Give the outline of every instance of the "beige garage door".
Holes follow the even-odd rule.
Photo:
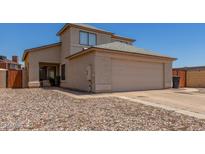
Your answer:
[[[163,83],[164,79],[163,70],[163,64],[158,63],[142,62],[123,60],[112,59],[112,90],[115,91],[124,91],[141,90],[158,89],[162,89],[164,84]]]

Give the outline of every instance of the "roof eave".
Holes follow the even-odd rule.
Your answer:
[[[22,61],[25,61],[26,55],[27,57],[28,52],[24,51],[22,59]]]
[[[68,23],[66,24],[58,31],[56,35],[59,36],[60,36],[62,32],[68,28],[69,24]]]
[[[164,59],[168,59],[174,61],[178,59],[176,58],[166,56],[154,55],[149,54],[137,53],[125,51],[110,49],[101,48],[97,47],[92,47],[99,50],[103,50],[101,49],[105,50],[112,51],[120,53],[124,53],[137,55],[141,55],[153,57],[159,57]]]
[[[24,61],[28,53],[32,51],[35,51],[48,48],[57,46],[61,45],[61,42],[59,42],[51,44],[38,47],[28,49],[24,50],[23,57],[22,56],[22,61]]]
[[[61,28],[59,32],[58,31],[56,35],[59,36],[68,28],[70,27],[74,27],[88,30],[93,31],[94,31],[107,34],[113,35],[113,33],[111,32],[109,32],[101,30],[91,28],[78,25],[72,24],[73,23],[68,23],[64,25],[63,28]]]
[[[135,53],[123,51],[123,52],[119,50],[114,50],[102,48],[95,47],[91,47],[85,50],[83,50],[75,54],[71,55],[65,58],[68,59],[72,59],[79,56],[83,54],[87,54],[88,52],[96,50],[97,51],[102,50],[107,51],[105,50],[109,51],[114,52],[112,51],[120,53],[124,54],[122,53],[129,54],[140,55],[154,57],[158,57],[164,59],[166,59],[171,61],[175,61],[178,59],[176,58],[169,57],[163,56],[151,55],[147,54]]]
[[[125,40],[128,41],[133,42],[137,41],[134,39],[121,36],[112,35],[112,38]]]
[[[90,47],[90,48],[83,50],[80,51],[76,53],[66,57],[65,59],[71,59],[79,56],[83,54],[85,54],[91,51],[91,50],[94,51],[91,49],[96,49],[94,47]]]

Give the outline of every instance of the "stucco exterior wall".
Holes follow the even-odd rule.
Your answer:
[[[69,82],[68,83],[66,87],[68,87],[74,89],[85,91],[90,91],[91,89],[94,93],[94,82],[95,84],[94,76],[94,72],[95,68],[94,63],[94,53],[92,53],[70,60],[69,61],[68,75],[67,76]],[[91,66],[91,76],[92,78],[90,83],[87,78],[86,70],[88,66]],[[92,88],[92,89],[89,88],[90,84]]]
[[[164,88],[171,88],[172,86],[172,62],[164,62]]]
[[[59,46],[54,46],[56,47],[52,47],[36,51],[30,52],[29,55],[29,64],[28,75],[29,81],[28,86],[31,87],[38,87],[40,86],[39,77],[39,64],[40,62],[49,63],[60,63],[60,53],[61,47]]]
[[[27,68],[23,68],[25,69],[22,69],[22,87],[24,88],[28,88],[28,72]]]
[[[61,38],[61,42],[62,46],[61,44],[60,60],[61,65],[65,64],[65,80],[61,80],[61,85],[62,87],[66,87],[68,86],[68,82],[69,82],[67,75],[68,76],[69,61],[65,58],[68,57],[70,55],[71,51],[71,39],[70,30],[68,30],[63,33],[62,34],[60,37]],[[60,76],[61,74],[61,68],[60,70]]]
[[[97,44],[111,43],[111,35],[100,33],[95,32],[81,29],[73,27],[72,27],[68,29],[60,36],[61,43],[62,41],[61,52],[61,64],[65,64],[65,80],[61,80],[61,86],[64,87],[69,87],[70,80],[68,76],[70,76],[69,69],[71,68],[70,63],[66,58],[67,57],[70,55],[71,55],[83,50],[83,48],[87,48],[90,46],[81,45],[79,44],[80,40],[80,31],[84,31],[92,33],[95,33],[97,37]],[[61,71],[60,69],[60,73],[61,75]]]
[[[198,70],[191,70],[187,71],[187,87],[191,87],[204,88],[205,86],[205,70],[200,70],[202,71]]]
[[[71,30],[67,30],[67,31],[63,33],[60,37],[61,43],[61,50],[60,55],[61,53],[60,57],[61,63],[65,63],[65,61],[68,61],[64,58],[70,55],[71,38],[70,31]]]

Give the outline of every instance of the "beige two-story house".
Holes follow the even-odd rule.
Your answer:
[[[60,86],[73,89],[92,92],[103,92],[126,91],[140,90],[157,89],[170,88],[172,85],[172,62],[176,59],[167,56],[152,52],[133,46],[134,39],[116,35],[113,33],[85,24],[66,24],[57,34],[60,38],[60,42],[35,48],[25,50],[23,57],[25,64],[25,68],[27,71],[28,87],[32,87],[49,86],[47,82],[49,78],[55,78],[56,76],[60,76]]]

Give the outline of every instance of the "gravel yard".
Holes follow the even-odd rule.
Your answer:
[[[46,89],[0,89],[0,130],[72,130],[205,130],[205,120],[201,120],[180,114],[162,109],[131,102],[129,102],[113,97],[112,97],[81,99],[75,99],[66,95]]]

